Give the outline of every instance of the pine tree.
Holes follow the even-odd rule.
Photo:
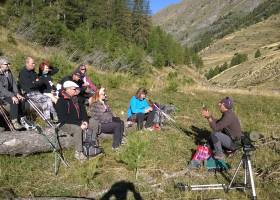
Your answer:
[[[133,33],[132,31],[132,36],[134,40],[138,45],[142,45],[143,47],[147,47],[148,42],[148,38],[151,27],[151,19],[150,14],[149,1],[147,0],[131,0],[129,1],[128,1],[130,9],[131,7],[132,9],[132,27]]]

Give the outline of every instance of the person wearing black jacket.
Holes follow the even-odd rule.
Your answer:
[[[57,115],[52,102],[51,98],[47,96],[40,93],[40,89],[43,87],[44,83],[42,80],[40,80],[37,74],[34,69],[35,69],[35,65],[34,61],[32,57],[27,57],[25,62],[26,66],[20,71],[19,76],[19,85],[28,98],[29,98],[42,108],[44,114],[47,119],[51,119],[51,112],[53,115],[53,120],[57,122]]]
[[[52,76],[56,74],[59,70],[58,68],[50,66],[48,61],[46,60],[44,60],[39,66],[39,77],[43,84],[41,88],[40,87],[40,92],[47,96],[49,96],[55,104],[57,101],[58,97],[56,93],[56,88],[52,81]]]
[[[88,129],[88,118],[85,107],[79,99],[78,97],[79,91],[79,86],[72,81],[65,81],[63,84],[63,89],[59,98],[56,104],[57,113],[60,125],[60,129],[74,136],[75,152],[75,158],[79,160],[83,160],[87,157],[83,154],[82,141],[82,131]]]

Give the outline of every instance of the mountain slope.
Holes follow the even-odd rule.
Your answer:
[[[245,15],[250,12],[265,0],[217,0],[213,1],[207,0],[185,0],[180,3],[169,7],[156,14],[153,18],[153,23],[162,27],[166,31],[174,36],[177,40],[181,40],[182,44],[187,44],[192,43],[195,38],[200,34],[207,30],[207,28],[221,17],[226,15],[230,13],[238,16]]]
[[[214,77],[209,81],[224,87],[258,87],[275,90],[279,87],[280,69],[280,14],[273,16],[262,22],[243,29],[218,40],[209,47],[205,49],[200,53],[204,61],[204,72],[208,71],[210,67],[213,68],[218,65],[221,65],[226,62],[229,63],[235,53],[244,53],[248,55],[248,61],[233,67]],[[260,49],[261,57],[255,58],[254,56],[257,49]]]

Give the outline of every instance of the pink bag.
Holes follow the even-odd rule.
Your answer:
[[[198,145],[197,148],[196,152],[193,157],[192,160],[197,160],[201,161],[206,160],[212,155],[212,150],[206,145]]]

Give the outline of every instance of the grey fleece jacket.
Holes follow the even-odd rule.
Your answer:
[[[241,128],[239,120],[235,114],[232,110],[228,110],[222,114],[222,117],[218,120],[217,120],[213,118],[213,120],[210,124],[211,127],[214,132],[218,132],[219,131],[231,136],[232,139],[239,139],[243,134],[241,130]]]
[[[16,81],[13,76],[11,72],[9,71],[7,71],[3,73],[0,73],[0,98],[6,98],[15,96],[18,92],[18,90],[17,86]]]

